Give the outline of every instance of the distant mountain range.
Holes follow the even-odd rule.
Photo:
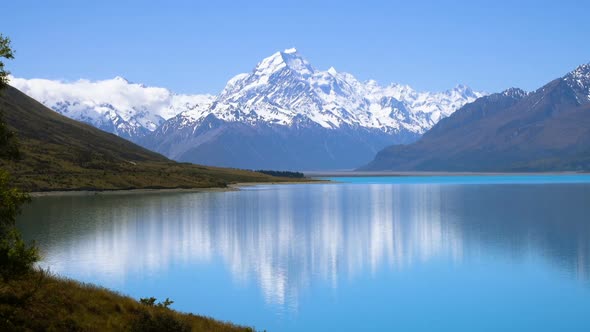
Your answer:
[[[460,107],[485,95],[462,85],[441,93],[418,92],[405,85],[393,84],[383,88],[374,81],[360,82],[350,74],[339,72],[332,68],[326,71],[315,70],[294,48],[275,54],[261,61],[250,73],[240,74],[231,79],[219,95],[177,95],[166,89],[131,83],[122,78],[97,82],[81,81],[70,83],[36,79],[11,78],[11,84],[59,113],[128,139],[176,160],[211,165],[258,169],[349,169],[370,161],[378,150],[392,144],[413,142],[440,120],[450,115]]]
[[[365,170],[436,171],[590,171],[590,64],[584,64],[562,77],[554,80],[533,92],[527,93],[519,89],[512,89],[480,98],[474,102],[466,105],[437,124],[418,141],[408,145],[395,145],[380,151],[372,162],[360,169]]]

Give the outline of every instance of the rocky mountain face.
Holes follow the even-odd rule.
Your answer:
[[[584,64],[567,74],[530,93],[517,89],[511,89],[481,98],[463,107],[447,118],[442,120],[416,142],[408,145],[395,145],[380,151],[373,161],[361,169],[368,170],[431,171],[590,171],[590,64]]]
[[[60,113],[129,139],[175,160],[230,167],[310,170],[315,169],[350,169],[366,163],[381,149],[392,144],[413,142],[440,120],[450,115],[458,108],[484,95],[462,85],[441,93],[418,92],[405,85],[396,84],[381,86],[374,81],[360,82],[350,74],[339,72],[332,68],[326,71],[318,71],[293,48],[274,54],[260,62],[251,72],[238,75],[231,79],[219,95],[177,95],[165,89],[131,83],[121,78],[96,82],[82,81],[67,83],[43,80],[11,79],[12,85]]]

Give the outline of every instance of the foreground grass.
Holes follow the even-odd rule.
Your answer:
[[[8,282],[0,282],[0,331],[7,331],[255,331],[251,328],[239,326],[205,317],[181,313],[163,307],[149,306],[140,303],[133,299],[103,288],[53,276],[44,271],[35,271]]]

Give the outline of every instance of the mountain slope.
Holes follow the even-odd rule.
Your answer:
[[[317,70],[293,48],[272,55],[259,63],[250,73],[240,74],[230,80],[223,91],[215,98],[210,107],[185,111],[170,119],[140,142],[145,146],[178,160],[233,167],[293,169],[337,169],[352,168],[370,160],[377,151],[390,144],[412,142],[435,123],[466,103],[474,100],[483,94],[463,86],[441,93],[419,93],[406,86],[396,84],[383,88],[373,81],[362,83],[349,74],[337,72],[334,68],[324,71]]]
[[[232,182],[264,182],[278,180],[276,178],[252,172],[176,163],[159,154],[152,152],[114,135],[106,133],[93,127],[70,119],[54,112],[16,89],[9,86],[0,93],[0,111],[9,128],[15,132],[19,141],[22,159],[15,163],[5,163],[0,166],[8,168],[13,173],[18,185],[28,190],[38,191],[47,190],[97,189],[156,188],[178,188],[223,187]]]
[[[518,89],[511,89],[499,94],[483,97],[465,106],[446,119],[437,124],[418,141],[412,144],[392,146],[380,151],[374,160],[362,169],[367,170],[432,171],[590,171],[590,63],[581,66],[564,76],[551,82],[534,92],[528,94]]]

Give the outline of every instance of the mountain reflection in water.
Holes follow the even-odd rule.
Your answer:
[[[327,184],[319,185],[251,187],[237,192],[213,193],[175,193],[54,197],[36,198],[18,223],[28,238],[35,239],[42,249],[45,265],[55,272],[66,275],[98,275],[123,281],[128,273],[158,274],[176,265],[186,265],[221,260],[237,283],[255,280],[267,302],[295,307],[302,291],[318,280],[328,282],[331,287],[338,288],[340,281],[364,274],[372,274],[382,269],[397,270],[437,257],[460,265],[465,258],[476,259],[483,252],[498,252],[516,261],[535,251],[575,276],[586,281],[589,270],[589,225],[585,218],[590,214],[589,185],[512,186],[508,185],[381,185]]]

